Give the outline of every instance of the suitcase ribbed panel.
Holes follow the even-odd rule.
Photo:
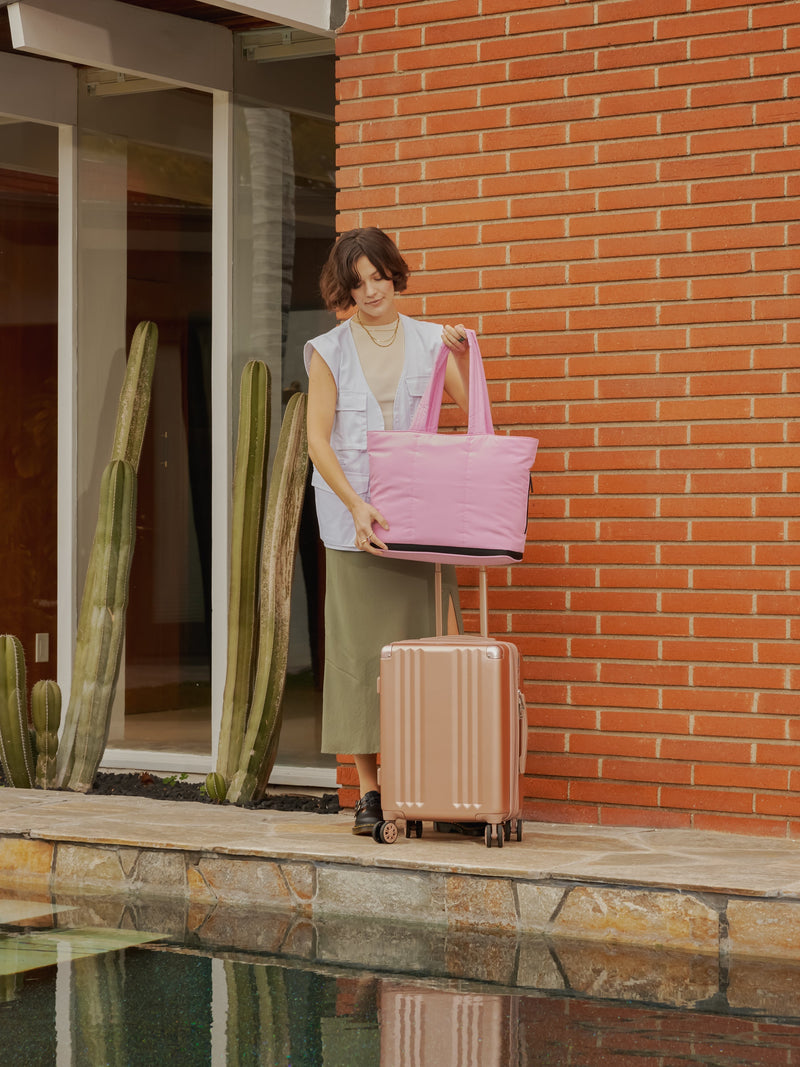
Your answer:
[[[498,822],[518,814],[518,732],[515,648],[500,642],[461,644],[458,639],[437,638],[424,641],[396,643],[382,663],[381,682],[382,759],[381,790],[385,818],[469,820],[491,815]]]
[[[395,695],[398,702],[394,705],[402,712],[395,717],[398,730],[395,752],[401,754],[401,758],[396,762],[398,802],[404,810],[414,811],[424,805],[422,764],[423,750],[420,741],[423,735],[422,724],[423,702],[422,679],[422,650],[412,648],[403,650],[399,660],[400,669],[397,673],[398,690]]]
[[[451,684],[454,697],[454,710],[460,710],[460,714],[452,714],[450,746],[452,756],[453,804],[456,809],[467,814],[480,808],[482,802],[479,758],[481,754],[480,735],[480,673],[482,650],[456,649],[452,657],[453,675]]]

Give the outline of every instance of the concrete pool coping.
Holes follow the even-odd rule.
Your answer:
[[[481,839],[435,833],[427,822],[421,839],[401,837],[391,846],[351,834],[352,813],[324,814],[254,810],[206,804],[3,788],[0,792],[0,891],[26,889],[58,895],[94,895],[181,903],[200,923],[216,909],[258,908],[292,918],[332,921],[354,916],[377,924],[389,920],[448,931],[524,935],[670,950],[710,957],[800,960],[800,842],[689,830],[525,823],[523,839],[487,849]]]

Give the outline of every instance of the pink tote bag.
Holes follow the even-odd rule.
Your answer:
[[[525,546],[530,475],[538,445],[536,438],[499,436],[494,433],[486,381],[475,331],[468,330],[470,373],[468,430],[466,434],[437,433],[449,349],[443,345],[436,361],[430,383],[420,403],[409,431],[369,431],[367,435],[370,466],[370,500],[390,525],[388,532],[375,523],[375,534],[389,547],[386,556],[402,559],[483,565],[505,565],[522,560]]]

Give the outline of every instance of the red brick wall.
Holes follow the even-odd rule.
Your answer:
[[[740,3],[735,0],[351,0],[351,14],[338,39],[339,228],[377,223],[394,235],[415,271],[402,310],[439,321],[464,321],[480,333],[498,429],[540,438],[525,564],[491,572],[491,629],[520,645],[530,727],[526,815],[536,820],[689,827],[783,836],[800,830],[800,368],[800,207],[800,1]],[[464,604],[474,610],[477,595],[468,587]]]

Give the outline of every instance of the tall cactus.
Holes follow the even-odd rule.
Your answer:
[[[102,478],[100,511],[92,547],[79,616],[70,695],[66,721],[57,756],[56,785],[86,792],[91,786],[108,738],[111,711],[122,653],[128,585],[135,530],[136,479],[149,409],[159,330],[153,322],[139,322],[132,339],[118,406],[111,460]]]
[[[36,784],[42,788],[52,788],[55,783],[58,745],[58,730],[60,725],[62,700],[61,691],[56,682],[49,680],[37,682],[33,687],[31,695],[31,712],[36,738]]]
[[[158,340],[158,330],[155,322],[143,321],[137,325],[131,342],[123,384],[119,399],[111,459],[125,459],[132,465],[134,471],[138,471],[139,463],[148,415]]]
[[[135,538],[136,476],[132,464],[125,460],[114,460],[105,469],[101,483],[99,516],[89,562],[78,630],[72,685],[64,732],[58,753],[56,785],[86,793],[91,787],[107,741],[112,706],[122,655],[129,576]]]
[[[250,709],[238,768],[228,788],[227,800],[241,804],[257,801],[263,797],[275,759],[281,721],[281,707],[288,654],[291,589],[293,578],[299,526],[305,489],[308,454],[306,423],[307,395],[298,392],[290,398],[282,424],[270,483],[261,559],[259,636],[256,673]]]
[[[223,701],[217,772],[229,782],[238,766],[245,728],[253,678],[252,664],[255,647],[258,610],[258,572],[266,487],[270,424],[271,375],[264,362],[253,360],[245,366],[241,381],[238,432],[233,485],[232,530],[228,621],[228,654],[226,680]]]
[[[6,783],[16,788],[30,788],[34,785],[35,769],[28,722],[26,676],[24,654],[20,640],[12,635],[1,635],[0,640],[0,756]]]

